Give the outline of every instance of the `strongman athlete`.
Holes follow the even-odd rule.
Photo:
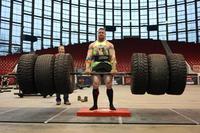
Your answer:
[[[115,52],[113,44],[106,40],[106,33],[104,28],[100,28],[99,30],[98,28],[98,40],[97,40],[89,45],[89,46],[86,59],[86,68],[85,73],[98,72],[109,72],[113,73],[113,74],[117,72],[116,67],[116,59]],[[94,104],[90,109],[90,110],[94,110],[98,109],[97,100],[98,100],[99,90],[99,86],[101,82],[101,78],[104,78],[104,83],[105,81],[107,95],[109,100],[109,104],[110,110],[116,110],[116,109],[113,104],[113,94],[112,83],[113,75],[94,75],[92,76],[93,84],[93,90],[92,92],[93,96],[93,100]]]

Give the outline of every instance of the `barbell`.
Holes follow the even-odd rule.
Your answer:
[[[90,73],[82,72],[83,73],[79,72],[73,72],[69,74],[72,75],[131,75],[131,73],[129,72],[113,72],[115,73],[107,72],[88,72]]]
[[[118,72],[113,75],[129,75],[131,78],[131,94],[137,94],[142,95],[146,93],[156,95],[166,94],[164,93],[175,95],[180,95],[184,92],[186,83],[186,78],[187,72],[185,60],[182,54],[171,54],[166,56],[162,54],[151,54],[147,55],[144,53],[133,53],[130,60],[131,68],[131,72]],[[74,65],[72,56],[68,53],[66,54],[59,54],[56,56],[49,54],[41,55],[39,56],[35,54],[26,54],[21,56],[18,62],[17,76],[17,80],[20,88],[24,94],[40,93],[44,96],[55,93],[61,93],[59,94],[69,93],[73,93],[75,86],[75,75],[85,75],[85,73],[79,73],[74,71]],[[93,72],[89,75],[109,75],[113,73],[107,72]]]

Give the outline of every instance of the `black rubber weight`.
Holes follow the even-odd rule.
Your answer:
[[[48,54],[44,55],[42,55],[38,56],[38,57],[35,64],[35,81],[36,87],[39,93],[41,93],[42,96],[45,96],[55,93],[54,88],[53,72],[54,66],[54,62],[55,58],[54,55]]]
[[[183,55],[179,54],[171,54],[167,56],[169,65],[169,75],[170,73],[169,82],[169,87],[166,92],[167,94],[180,95],[184,92],[186,84],[187,70],[186,64]]]
[[[168,88],[169,75],[168,64],[166,56],[161,54],[150,54],[149,56],[148,54],[149,70],[149,89],[148,87],[147,91],[149,94],[158,95],[165,94],[165,93]]]
[[[69,89],[69,93],[73,93],[73,92],[75,88],[75,75],[70,75],[70,73],[74,73],[74,65],[72,56],[69,54],[67,54],[68,60],[69,60],[68,63],[68,70],[69,72],[68,73],[70,77],[69,76],[70,85]]]
[[[37,93],[37,90],[34,83],[34,68],[35,62],[37,58],[37,55],[33,54],[25,54],[21,56],[18,62],[17,73],[17,81],[19,85],[20,90],[22,90],[23,94],[32,94]]]
[[[131,62],[131,69],[132,75],[131,86],[131,90],[132,94],[145,94],[146,90],[148,87],[148,62],[147,55],[144,53],[134,53],[133,55],[132,53]]]
[[[70,75],[71,72],[74,72],[73,61],[72,56],[69,54],[58,54],[55,59],[54,70],[54,80],[56,91],[57,93],[64,94],[69,93],[73,93],[74,88],[75,86],[75,82],[74,75]]]

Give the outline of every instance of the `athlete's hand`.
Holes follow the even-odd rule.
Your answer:
[[[118,70],[114,69],[112,71],[111,69],[111,74],[114,75],[118,72],[116,71]]]
[[[89,68],[87,69],[86,69],[84,73],[89,75],[91,73],[91,69]]]

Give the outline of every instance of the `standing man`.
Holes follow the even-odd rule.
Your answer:
[[[68,105],[72,105],[71,104],[69,101],[69,94],[67,93],[63,95],[64,103],[64,104]],[[58,48],[58,54],[65,54],[65,49],[63,45],[60,45]],[[60,93],[56,93],[56,103],[57,101],[56,105],[60,105],[61,103]]]
[[[85,72],[87,73],[96,72],[108,72],[115,73],[117,72],[116,67],[116,59],[115,52],[113,44],[106,40],[106,32],[104,28],[99,28],[98,31],[98,40],[90,44],[88,50],[86,60],[86,68]],[[92,90],[93,97],[93,101],[94,103],[90,110],[94,110],[98,109],[97,101],[98,101],[99,90],[99,86],[101,83],[101,78],[104,78],[104,80],[106,87],[106,92],[108,97],[110,110],[116,110],[116,109],[113,104],[113,96],[112,81],[113,77],[110,73],[110,75],[94,75],[92,76],[93,82],[93,92]]]

